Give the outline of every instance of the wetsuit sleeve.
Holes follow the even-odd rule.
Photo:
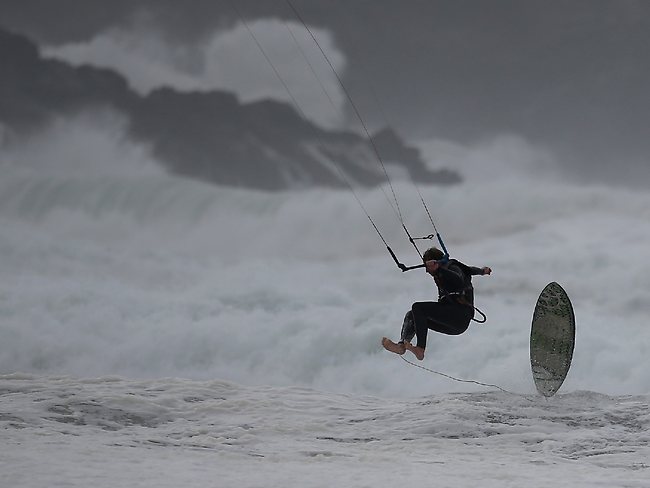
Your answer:
[[[472,266],[468,266],[469,271],[472,276],[475,275],[483,275],[484,273],[483,268],[476,267]]]

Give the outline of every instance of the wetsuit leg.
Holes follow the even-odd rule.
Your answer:
[[[469,307],[449,302],[415,302],[411,309],[415,326],[417,338],[417,346],[424,349],[426,345],[427,334],[429,329],[449,335],[459,335],[466,331],[473,314],[473,309]]]
[[[413,318],[413,314],[411,310],[409,310],[404,317],[404,321],[402,327],[401,334],[400,343],[408,342],[410,343],[416,333],[416,330]]]

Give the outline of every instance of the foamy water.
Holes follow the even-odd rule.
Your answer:
[[[43,486],[98,487],[128,486],[161,487],[195,486],[278,487],[294,486],[309,487],[391,487],[402,483],[424,485],[431,483],[456,487],[541,487],[545,486],[576,487],[610,486],[639,488],[647,485],[648,433],[648,396],[613,397],[587,392],[560,394],[551,399],[521,397],[500,392],[438,394],[409,400],[388,400],[370,396],[327,393],[299,387],[249,387],[218,380],[196,381],[175,379],[133,380],[111,377],[82,380],[57,376],[0,375],[0,424],[3,429],[0,464],[6,486],[37,487]]]

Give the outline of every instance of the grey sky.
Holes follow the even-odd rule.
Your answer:
[[[586,179],[613,181],[650,181],[650,97],[646,91],[650,83],[650,2],[639,0],[491,0],[453,0],[335,1],[293,0],[309,24],[331,32],[334,43],[346,57],[344,81],[370,124],[376,128],[387,121],[408,138],[440,137],[468,145],[501,134],[517,134],[538,145],[550,148],[572,173]],[[31,35],[44,44],[87,41],[106,29],[144,23],[158,26],[170,42],[191,46],[200,44],[217,31],[238,21],[229,1],[196,0],[182,3],[171,0],[57,0],[5,0],[0,3],[0,24]],[[276,17],[296,20],[283,0],[233,2],[248,19]]]

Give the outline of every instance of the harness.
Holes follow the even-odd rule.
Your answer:
[[[466,306],[471,307],[482,316],[482,320],[475,319],[473,316],[471,320],[472,320],[478,323],[486,323],[487,319],[486,315],[478,308],[467,300],[465,293],[469,288],[463,291],[455,292],[450,292],[443,295],[439,296],[439,300],[443,300],[449,297],[455,297],[458,304]]]

